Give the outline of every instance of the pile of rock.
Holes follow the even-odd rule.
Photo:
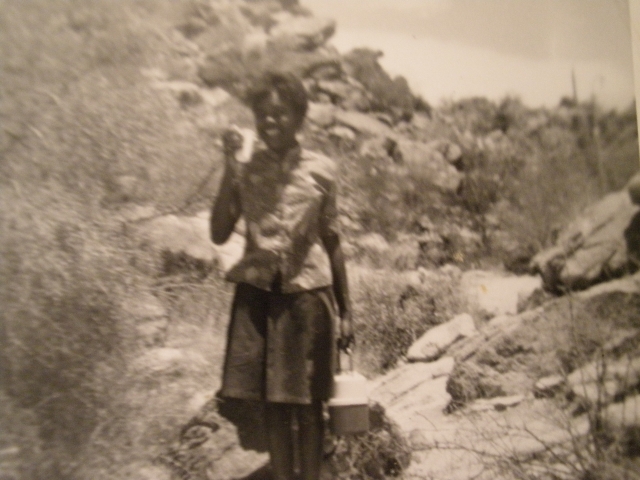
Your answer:
[[[636,176],[630,181],[628,188],[609,194],[596,203],[590,206],[577,218],[560,231],[554,246],[537,254],[532,261],[532,269],[540,273],[547,289],[557,292],[582,289],[604,280],[621,276],[637,268],[637,260],[640,256],[640,197],[637,192],[640,177]]]

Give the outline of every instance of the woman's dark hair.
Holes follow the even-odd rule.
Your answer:
[[[253,87],[249,91],[247,95],[247,101],[252,110],[255,111],[259,103],[269,96],[272,92],[276,92],[282,101],[288,103],[298,118],[300,122],[305,118],[308,107],[308,97],[304,86],[299,78],[292,73],[284,72],[267,72],[257,80]]]

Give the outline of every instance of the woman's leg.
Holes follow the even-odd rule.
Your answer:
[[[315,402],[310,405],[301,405],[297,406],[298,416],[299,431],[297,448],[300,453],[301,473],[301,480],[319,480],[323,456],[324,424],[322,402]]]
[[[294,409],[292,404],[267,402],[266,405],[266,422],[269,444],[270,457],[274,480],[292,480],[294,476],[293,456],[294,448],[292,426],[292,416]]]

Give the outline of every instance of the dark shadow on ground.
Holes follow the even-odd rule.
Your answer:
[[[271,464],[267,463],[247,476],[240,478],[235,480],[272,480],[270,465]]]
[[[216,395],[217,410],[220,415],[232,423],[236,428],[239,441],[242,448],[246,450],[253,450],[259,452],[266,452],[268,448],[266,429],[264,421],[264,406],[262,402],[242,400],[238,399],[226,398]]]

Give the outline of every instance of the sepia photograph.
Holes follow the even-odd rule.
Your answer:
[[[0,480],[640,480],[640,172],[635,71],[640,73],[640,0],[0,0]]]

